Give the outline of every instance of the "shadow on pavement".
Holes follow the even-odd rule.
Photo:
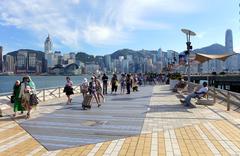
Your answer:
[[[175,104],[177,105],[158,105],[148,106],[148,110],[150,110],[146,113],[162,112],[185,112],[192,113],[187,110],[191,108],[192,107],[184,107],[184,106],[180,104]]]

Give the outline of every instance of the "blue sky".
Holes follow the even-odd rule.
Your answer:
[[[155,50],[160,48],[167,50],[183,51],[186,47],[184,34],[179,30],[182,28],[187,28],[196,32],[197,36],[192,39],[193,48],[200,48],[215,43],[225,44],[225,33],[226,29],[232,29],[233,35],[234,48],[236,52],[240,52],[240,35],[239,10],[238,0],[1,0],[0,11],[0,44],[4,49],[4,53],[23,48],[35,49],[43,51],[43,43],[49,32],[53,42],[53,50],[61,51],[64,53],[72,51],[74,52],[81,51],[96,55],[101,55],[111,53],[119,49],[128,48],[136,50],[142,49]]]

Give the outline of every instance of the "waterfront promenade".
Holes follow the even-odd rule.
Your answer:
[[[178,95],[170,91],[166,84],[161,86],[150,86],[142,87],[139,92],[128,95],[108,95],[104,104],[99,108],[93,102],[93,109],[86,111],[82,111],[80,104],[82,100],[82,96],[74,96],[72,105],[65,105],[65,98],[57,98],[41,103],[36,110],[33,111],[32,119],[26,120],[20,116],[14,121],[7,116],[0,119],[0,155],[77,155],[107,155],[137,155],[135,156],[145,155],[240,155],[240,113],[233,111],[226,112],[226,106],[217,103],[212,106],[207,106],[197,105],[196,108],[189,108],[185,107],[179,102]]]

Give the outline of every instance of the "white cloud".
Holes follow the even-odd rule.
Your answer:
[[[205,32],[197,32],[196,35],[197,33],[196,37],[200,39],[204,38],[205,37],[207,33]]]
[[[236,47],[234,47],[234,51],[238,53],[240,53],[240,46]]]
[[[166,29],[171,27],[171,25],[161,20],[155,20],[166,14],[185,14],[196,10],[198,3],[187,0],[121,0],[123,1],[115,0],[90,0],[92,1],[84,0],[40,0],[1,0],[0,11],[0,24],[5,25],[13,25],[20,29],[30,30],[41,38],[45,36],[49,33],[57,40],[58,40],[63,44],[74,49],[78,49],[84,42],[94,46],[105,45],[113,45],[127,41],[130,36],[131,38],[131,33],[138,30],[147,30]]]

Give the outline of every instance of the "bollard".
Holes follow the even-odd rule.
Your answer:
[[[43,101],[45,101],[45,89],[43,89]]]
[[[228,90],[227,95],[227,111],[230,111],[230,92]]]

